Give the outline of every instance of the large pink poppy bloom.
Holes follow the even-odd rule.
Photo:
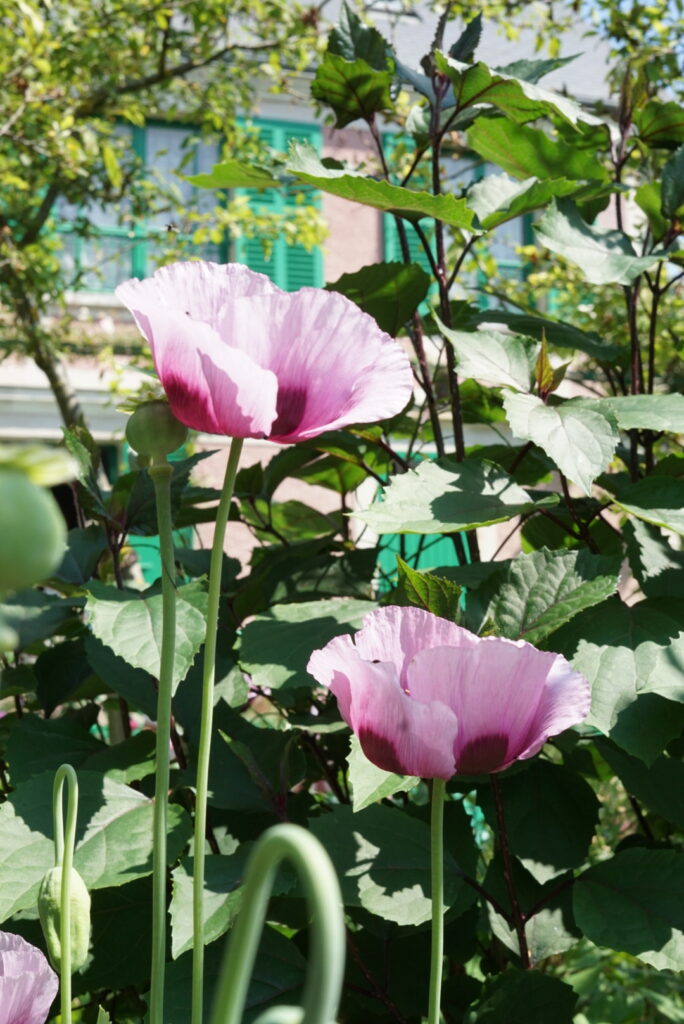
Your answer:
[[[3,1024],[44,1024],[58,989],[58,979],[43,953],[21,937],[12,933],[0,932],[0,1019]]]
[[[276,287],[268,278],[241,265],[196,261],[175,263],[157,270],[149,280],[129,280],[116,289],[117,296],[129,309],[151,348],[157,372],[175,417],[193,429],[236,437],[259,437],[285,443],[302,441],[332,429],[355,423],[374,422],[398,414],[408,401],[413,387],[410,365],[402,346],[381,331],[373,319],[341,294],[308,287],[290,294]]]
[[[590,710],[590,684],[560,655],[540,651],[526,642],[480,636],[419,608],[386,606],[368,614],[356,636],[340,635],[312,654],[307,670],[335,694],[342,716],[357,735],[366,756],[378,766],[390,772],[449,780],[454,774],[475,775],[501,772],[515,761],[530,758],[539,751],[548,738],[580,722]]]

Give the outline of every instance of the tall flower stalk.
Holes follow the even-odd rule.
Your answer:
[[[153,897],[151,990],[150,1001],[150,1024],[163,1024],[163,1013],[166,942],[168,794],[170,777],[170,755],[171,707],[176,624],[175,566],[171,508],[171,485],[172,468],[164,457],[149,469],[155,490],[162,573],[162,598],[163,620],[157,711],[155,791],[153,826]]]
[[[444,847],[443,832],[444,804],[446,784],[442,779],[435,778],[432,782],[431,833],[431,895],[432,911],[431,956],[428,1013],[428,1024],[439,1024],[440,1015],[444,946],[444,860],[443,851]]]
[[[239,461],[243,443],[243,438],[232,438],[215,526],[210,564],[208,612],[204,653],[201,704],[201,720],[197,764],[196,798],[194,834],[193,885],[193,963],[192,986],[192,1024],[201,1024],[203,1017],[204,942],[203,913],[208,786],[213,718],[213,700],[220,591],[225,535]]]

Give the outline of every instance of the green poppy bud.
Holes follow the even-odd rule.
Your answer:
[[[137,407],[129,419],[126,428],[126,438],[131,448],[140,455],[155,458],[163,458],[177,449],[186,441],[188,432],[187,427],[176,419],[167,403],[160,400],[147,402]]]
[[[39,890],[37,903],[40,920],[47,947],[49,958],[54,969],[59,972],[61,961],[61,900],[62,866],[56,866],[49,870],[43,878]],[[79,873],[72,867],[70,900],[71,918],[71,969],[76,972],[84,965],[88,957],[91,924],[90,917],[91,898],[87,888]]]
[[[64,554],[66,539],[66,526],[58,505],[50,493],[35,485],[23,471],[0,465],[0,592],[19,590],[45,580],[57,568]]]

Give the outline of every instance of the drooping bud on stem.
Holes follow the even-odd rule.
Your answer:
[[[46,873],[40,885],[37,904],[41,924],[51,965],[58,972],[61,968],[62,951],[61,942],[61,919],[62,865],[52,868]],[[77,972],[85,963],[88,956],[91,922],[90,918],[91,898],[85,883],[76,869],[72,868],[70,874],[70,928],[71,970]]]

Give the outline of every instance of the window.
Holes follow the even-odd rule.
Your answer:
[[[63,202],[58,210],[58,230],[64,247],[59,257],[82,291],[108,293],[128,277],[143,277],[155,270],[173,215],[151,208],[147,216],[135,220],[124,213],[120,220],[114,206],[94,206],[86,210]],[[187,144],[194,132],[186,126],[152,123],[143,128],[120,125],[117,132],[128,136],[132,147],[143,163],[147,179],[157,179],[190,211],[209,212],[217,203],[217,195],[211,191],[195,188],[177,176],[176,171],[189,175],[209,171],[220,158],[220,145],[207,143]],[[300,245],[288,245],[284,238],[277,239],[267,259],[259,239],[238,238],[231,246],[227,237],[221,244],[188,245],[188,254],[219,262],[232,258],[268,275],[280,287],[291,291],[305,285],[320,286],[324,283],[321,249],[309,251]],[[292,123],[259,121],[257,125],[264,141],[278,151],[286,151],[291,139],[305,140],[315,146],[320,147],[320,130],[318,126]],[[287,211],[289,202],[278,190],[238,190],[257,208],[264,207],[279,213]],[[189,218],[172,227],[189,240],[194,229],[193,221]],[[92,226],[88,238],[79,233],[79,218],[85,215]]]
[[[277,238],[270,252],[266,257],[260,238],[237,238],[234,248],[235,259],[266,275],[277,285],[286,290],[295,290],[304,286],[320,287],[324,284],[322,253],[319,247],[309,250],[300,245],[288,245],[285,238]],[[256,121],[262,142],[279,152],[287,152],[290,141],[303,141],[320,150],[321,134],[319,126],[287,122]],[[244,189],[237,192],[249,197],[251,206],[256,210],[262,209],[274,213],[286,213],[293,205],[292,199],[276,189],[256,190]],[[311,205],[318,203],[318,195],[314,193],[306,200]]]
[[[156,267],[155,250],[163,245],[171,215],[151,209],[146,217],[135,219],[127,217],[124,203],[123,217],[119,218],[114,206],[93,206],[85,210],[63,202],[58,210],[58,231],[62,238],[62,262],[78,281],[78,290],[109,293],[123,280],[131,276],[143,277]],[[153,180],[157,179],[190,209],[210,210],[216,201],[211,193],[194,188],[173,173],[181,167],[186,174],[208,171],[219,158],[219,146],[201,142],[190,149],[186,142],[194,132],[186,126],[151,124],[144,128],[117,125],[117,134],[128,136],[131,146],[145,166],[146,176]],[[208,259],[222,260],[227,258],[227,246],[203,245],[194,248],[194,253]],[[85,215],[92,226],[90,234],[85,238],[78,230],[79,218]],[[182,232],[190,234],[190,222],[178,226]]]

